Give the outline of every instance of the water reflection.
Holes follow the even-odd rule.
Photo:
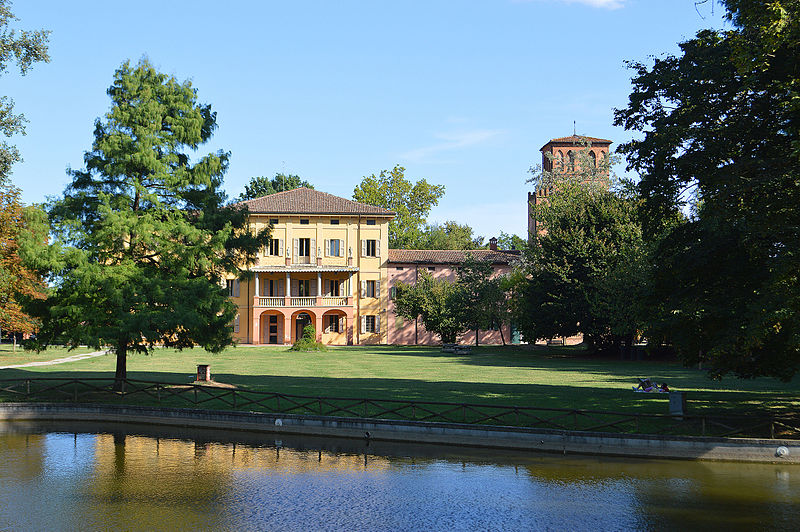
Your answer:
[[[414,446],[377,442],[284,437],[280,442],[265,435],[141,427],[122,430],[116,425],[12,424],[0,426],[0,530],[164,530],[168,529],[265,530],[353,529],[374,530],[434,529],[439,530],[540,530],[590,527],[605,530],[666,530],[704,526],[734,529],[795,529],[800,520],[800,468],[793,466],[631,460],[494,452],[436,446]]]

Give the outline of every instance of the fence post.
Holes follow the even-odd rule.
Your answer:
[[[30,379],[26,379],[26,399],[29,398],[30,394]]]
[[[577,411],[573,410],[572,414],[573,420],[573,430],[577,430]]]
[[[414,420],[416,419],[415,408],[415,403],[413,402],[411,403],[412,409],[412,420]]]
[[[771,439],[775,439],[774,420],[774,419],[770,421],[770,437]]]
[[[462,419],[465,424],[466,422],[466,405],[464,404],[462,404]]]
[[[368,403],[366,399],[363,399],[364,413],[364,417],[367,418],[368,416]]]
[[[194,403],[196,406],[197,402],[197,385],[193,385],[194,399]]]
[[[236,391],[235,387],[232,391],[233,397],[233,407],[236,408],[237,406]]]
[[[158,403],[160,406],[161,402],[161,396],[160,391],[161,385],[162,384],[158,383],[156,385],[157,397]]]

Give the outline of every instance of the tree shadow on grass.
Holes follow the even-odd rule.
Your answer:
[[[296,377],[267,375],[243,375],[232,373],[216,373],[213,378],[219,382],[233,385],[243,390],[311,397],[324,397],[454,403],[607,411],[616,412],[668,414],[668,394],[635,393],[629,388],[597,388],[563,385],[541,384],[508,384],[485,382],[434,381],[410,379],[369,378]],[[706,391],[687,393],[689,414],[759,415],[793,413],[797,409],[783,392],[753,392]],[[100,378],[110,382],[113,378],[112,373],[82,371],[41,373],[19,369],[0,371],[0,389],[4,386],[3,379],[20,379],[63,378],[69,379]],[[168,372],[144,372],[130,371],[128,379],[163,383],[188,384],[194,380],[194,375],[184,375]],[[20,398],[0,391],[0,401],[12,401]],[[69,388],[65,388],[64,400],[69,400]]]

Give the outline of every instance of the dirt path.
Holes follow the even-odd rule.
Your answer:
[[[61,364],[101,356],[107,354],[107,351],[99,351],[95,352],[73,355],[66,357],[45,361],[37,361],[14,365],[0,366],[0,369],[22,368],[29,367],[43,366]]]

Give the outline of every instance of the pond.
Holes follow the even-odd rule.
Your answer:
[[[165,530],[169,529],[236,530],[668,530],[692,528],[794,530],[800,522],[800,470],[799,466],[620,459],[473,450],[465,448],[309,438],[276,440],[268,435],[107,424],[14,423],[0,424],[0,530]]]

